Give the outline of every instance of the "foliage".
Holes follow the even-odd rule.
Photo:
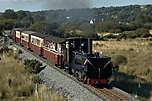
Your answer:
[[[24,53],[22,51],[22,50],[19,49],[17,53],[20,54]]]
[[[150,36],[146,33],[144,34],[138,33],[144,31],[144,32],[148,32],[144,30],[143,29],[148,29],[146,30],[152,29],[152,6],[150,5],[142,5],[144,6],[136,5],[129,5],[131,6],[115,7],[107,7],[88,9],[81,9],[61,10],[56,10],[40,11],[36,12],[22,11],[22,10],[15,12],[14,10],[10,9],[6,10],[5,12],[0,15],[0,29],[11,29],[15,27],[22,27],[34,30],[40,32],[44,33],[48,33],[54,35],[63,37],[76,36],[95,37],[96,39],[96,35],[95,33],[99,32],[104,32],[121,33],[125,31],[135,31],[135,33],[132,33],[126,36],[129,38],[143,37],[147,37]],[[92,19],[94,19],[94,24],[92,25],[88,22]]]
[[[35,84],[36,83],[40,84],[41,82],[41,80],[39,76],[37,75],[33,75],[32,80]]]
[[[0,25],[1,29],[9,30],[16,26],[16,27],[19,26],[20,26],[20,25],[19,21],[18,23],[16,19],[0,19]]]
[[[9,9],[5,10],[5,11],[2,15],[3,18],[8,19],[17,19],[17,15],[14,10],[10,9]]]
[[[148,68],[148,70],[147,68],[144,74],[150,78],[151,80],[152,78],[152,69]]]
[[[30,60],[28,59],[24,61],[25,68],[28,72],[33,73],[38,73],[46,67],[41,65],[43,64],[42,63],[34,59],[35,60]]]
[[[56,30],[58,28],[58,24],[56,23],[48,24],[50,23],[42,22],[37,22],[33,24],[32,24],[29,29],[32,30],[43,33],[47,34],[45,33],[50,34],[54,34],[55,35],[57,33]]]
[[[13,52],[13,50],[8,48],[9,47],[4,47],[0,48],[0,53],[4,53]]]
[[[22,20],[25,16],[26,18],[27,14],[26,11],[20,10],[16,12],[17,18],[17,19]]]
[[[113,57],[113,61],[114,65],[118,66],[119,65],[124,65],[128,63],[126,62],[128,62],[126,57],[122,55],[116,55]]]

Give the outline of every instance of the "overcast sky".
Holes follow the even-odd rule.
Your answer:
[[[65,9],[74,8],[80,8],[97,7],[101,7],[116,6],[133,5],[137,4],[141,5],[148,4],[152,4],[152,0],[0,0],[0,12],[4,11],[6,9],[10,8],[16,10],[26,10],[35,11],[49,9],[56,9],[67,8]]]

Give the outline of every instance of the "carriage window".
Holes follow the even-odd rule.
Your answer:
[[[36,39],[36,45],[40,45],[40,40]]]
[[[34,44],[34,39],[32,37],[31,42],[32,43]]]
[[[22,38],[24,38],[23,34],[21,37]]]

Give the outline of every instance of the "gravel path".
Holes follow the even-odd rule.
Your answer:
[[[70,79],[66,76],[60,73],[49,65],[48,65],[44,62],[40,60],[28,52],[27,52],[23,49],[21,47],[15,46],[18,48],[22,50],[23,52],[24,53],[20,55],[20,57],[22,60],[23,62],[26,59],[36,59],[43,63],[43,65],[46,65],[46,67],[43,71],[42,70],[39,74],[40,77],[47,86],[52,90],[53,90],[57,91],[57,93],[75,101],[104,101],[101,98],[91,92],[87,89],[83,87],[79,84],[71,79]]]

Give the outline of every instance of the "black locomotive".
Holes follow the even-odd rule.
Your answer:
[[[102,85],[106,85],[108,82],[108,80],[112,74],[112,71],[113,65],[111,61],[111,58],[106,56],[101,55],[98,53],[96,53],[92,54],[92,39],[84,38],[80,38],[81,37],[77,38],[68,38],[66,43],[67,47],[67,61],[66,59],[67,65],[68,65],[66,69],[68,72],[73,74],[77,79],[93,86]]]

